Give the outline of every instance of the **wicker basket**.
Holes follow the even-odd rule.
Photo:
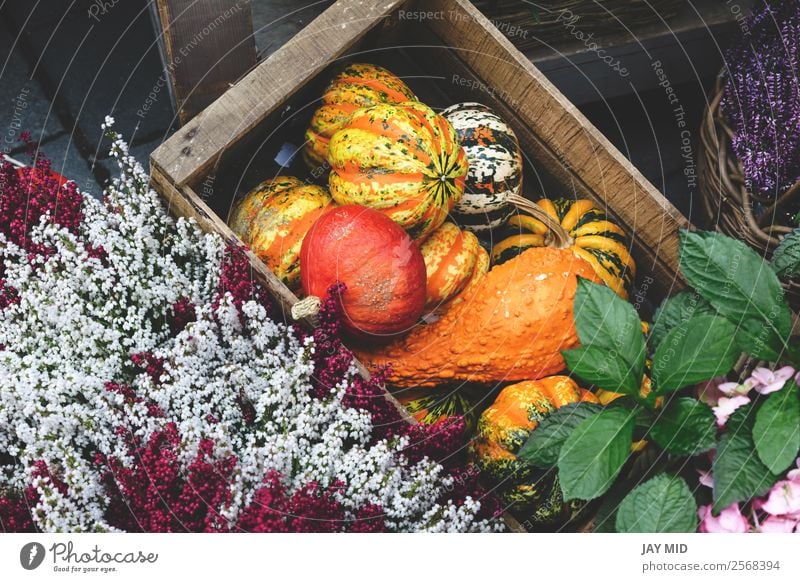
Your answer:
[[[575,23],[578,27],[587,27],[587,32],[593,32],[596,37],[611,33],[629,33],[637,27],[674,16],[685,2],[681,0],[543,0],[535,2],[520,0],[472,0],[474,4],[520,49],[526,49],[546,43],[550,44],[571,37],[565,27],[567,15],[572,19],[580,17]]]
[[[721,111],[721,103],[724,91],[723,76],[719,75],[713,98],[709,103],[700,130],[701,150],[698,163],[700,192],[706,220],[706,227],[715,229],[727,235],[744,241],[766,258],[770,258],[783,237],[792,231],[792,227],[774,223],[774,219],[779,211],[788,203],[800,197],[800,182],[796,183],[778,197],[756,195],[749,191],[746,186],[742,167],[732,150],[731,141],[734,133]],[[788,300],[796,311],[800,306],[800,281],[784,282]]]

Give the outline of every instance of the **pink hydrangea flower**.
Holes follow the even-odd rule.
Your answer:
[[[709,488],[713,488],[714,483],[713,476],[710,471],[698,470],[699,476],[699,483]]]
[[[746,518],[742,515],[738,504],[735,503],[722,510],[718,516],[713,515],[711,505],[701,506],[698,510],[698,515],[700,519],[699,531],[702,533],[746,533],[750,528],[750,524]]]
[[[797,469],[790,470],[787,475],[787,479],[794,481],[800,481],[800,458],[798,458],[796,462]]]
[[[774,516],[770,516],[761,523],[758,529],[759,533],[791,533],[795,531],[799,521],[786,517]]]
[[[783,480],[775,484],[770,491],[766,501],[761,504],[761,509],[773,516],[790,516],[800,520],[800,481],[788,480]]]
[[[753,382],[753,388],[762,395],[770,394],[779,390],[785,385],[785,383],[795,375],[795,369],[789,366],[786,366],[774,371],[761,367],[755,369],[750,377]]]
[[[698,399],[710,406],[716,406],[719,398],[729,396],[729,393],[722,390],[721,387],[728,384],[736,384],[727,382],[725,376],[719,376],[696,386],[696,394]]]
[[[713,411],[717,419],[718,426],[723,427],[735,410],[750,403],[750,400],[747,396],[741,395],[729,397],[723,397],[719,398],[717,405],[713,407]]]

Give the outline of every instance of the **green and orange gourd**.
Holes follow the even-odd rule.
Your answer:
[[[296,288],[300,281],[300,263],[299,258],[302,241],[313,224],[333,202],[326,189],[317,185],[307,184],[295,177],[279,176],[259,184],[245,195],[234,207],[228,219],[229,226],[273,272],[281,280],[290,288]]]
[[[563,500],[555,472],[541,470],[519,459],[517,453],[542,421],[556,410],[568,404],[582,402],[597,403],[597,398],[589,391],[581,388],[568,376],[550,376],[538,380],[522,382],[505,387],[499,394],[493,404],[486,409],[479,418],[475,435],[469,446],[469,458],[477,465],[484,480],[500,497],[505,506],[526,521],[532,523],[552,522],[569,518],[573,508]]]
[[[471,232],[462,230],[452,222],[445,222],[424,241],[420,248],[425,262],[427,274],[427,307],[439,307],[455,297],[465,288],[472,276],[482,248],[476,236]]]
[[[332,196],[338,204],[355,204],[375,209],[383,213],[406,230],[415,239],[423,239],[442,225],[450,212],[463,195],[468,166],[466,155],[451,124],[443,117],[424,104],[415,101],[398,104],[380,104],[353,112],[346,124],[332,136],[328,145],[329,187]]]
[[[360,108],[369,107],[382,103],[400,103],[417,100],[413,93],[400,78],[384,68],[376,65],[360,63],[347,64],[331,81],[326,88],[322,97],[322,104],[314,113],[305,135],[306,143],[303,154],[306,164],[312,169],[323,167],[327,162],[328,144],[333,134],[346,124],[353,112]]]

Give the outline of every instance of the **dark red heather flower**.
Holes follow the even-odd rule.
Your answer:
[[[36,530],[32,520],[28,504],[24,496],[18,497],[0,497],[0,530],[4,533],[22,533],[35,532]]]
[[[172,305],[168,313],[168,324],[173,337],[179,333],[190,323],[196,321],[195,305],[187,297],[183,297]]]
[[[83,219],[82,207],[83,198],[74,182],[65,182],[62,177],[52,172],[50,161],[39,156],[33,167],[18,168],[7,162],[0,164],[0,230],[10,241],[34,254],[47,254],[47,250],[32,243],[29,237],[30,228],[38,223],[42,216],[49,213],[52,222],[77,235]]]
[[[384,511],[380,506],[372,504],[368,504],[357,511],[355,519],[347,530],[352,533],[381,533],[386,532]]]
[[[132,354],[130,358],[134,365],[140,368],[144,368],[147,375],[152,379],[153,383],[157,384],[161,383],[161,378],[165,373],[164,360],[149,352],[141,352],[139,353]]]
[[[253,277],[249,260],[243,248],[235,245],[229,244],[225,251],[220,270],[220,275],[217,288],[218,297],[213,304],[213,309],[217,308],[222,297],[226,293],[230,293],[233,299],[233,303],[239,312],[240,319],[244,324],[244,317],[241,311],[242,304],[247,301],[254,300],[261,304],[269,311],[273,311],[273,305],[267,292]]]
[[[197,455],[188,468],[187,475],[183,476],[178,458],[180,437],[175,424],[169,423],[162,432],[154,433],[144,447],[134,444],[131,454],[137,461],[133,468],[124,467],[115,459],[105,460],[99,455],[95,463],[105,466],[104,478],[109,499],[109,507],[106,517],[110,524],[128,531],[160,532],[203,531],[226,531],[226,521],[219,515],[219,508],[231,500],[228,485],[237,462],[236,456],[229,456],[219,460],[213,460],[214,446],[212,441],[205,439],[200,442]]]

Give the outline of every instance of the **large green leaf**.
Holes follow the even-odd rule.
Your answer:
[[[688,486],[682,478],[665,474],[660,474],[633,489],[620,504],[616,518],[616,530],[621,533],[683,533],[694,532],[697,527],[697,505]]]
[[[755,416],[752,404],[736,409],[727,422],[725,432],[720,439],[712,465],[714,478],[713,509],[715,514],[736,502],[745,502],[765,493],[777,480],[777,475],[773,474],[758,456],[752,434]]]
[[[567,350],[562,352],[567,368],[586,382],[609,391],[633,395],[638,394],[640,389],[642,375],[634,372],[627,362],[602,346],[587,345],[571,350]]]
[[[658,347],[653,357],[652,378],[655,385],[655,393],[662,394],[713,378],[730,371],[739,355],[739,350],[733,338],[736,332],[734,325],[726,319],[717,315],[698,315],[680,324],[671,330]]]
[[[772,257],[772,267],[778,277],[788,277],[800,275],[800,229],[795,229],[783,239],[779,245],[775,250]]]
[[[629,455],[635,420],[635,412],[621,408],[607,408],[579,423],[563,444],[558,458],[559,480],[565,500],[579,499],[588,500],[598,497],[607,491],[619,473]]]
[[[711,314],[717,313],[712,306],[698,294],[690,290],[684,290],[666,299],[657,310],[653,318],[653,325],[650,332],[650,343],[654,349],[663,341],[669,331],[680,324],[686,322],[694,315]]]
[[[681,231],[681,247],[680,262],[682,272],[692,287],[713,306],[716,311],[730,320],[737,328],[736,337],[740,347],[755,357],[776,362],[785,350],[791,327],[791,313],[783,298],[783,290],[776,275],[767,262],[744,243],[718,233]]]
[[[641,330],[641,322],[636,311],[631,304],[621,298],[608,287],[580,278],[574,302],[574,318],[581,345],[605,353],[605,358],[601,359],[593,357],[584,361],[581,376],[588,380],[588,376],[597,376],[615,378],[621,382],[619,386],[600,386],[606,389],[632,394],[638,392],[643,374],[646,351],[644,336]],[[609,368],[610,372],[599,371],[593,374],[587,367],[595,364],[604,368]],[[620,375],[617,370],[625,372]]]
[[[673,454],[685,456],[691,456],[713,449],[716,443],[716,421],[712,409],[705,404],[693,398],[681,397],[673,400],[659,415],[650,430],[650,437],[663,449]]]
[[[771,394],[757,412],[753,430],[753,438],[759,458],[771,472],[778,474],[787,469],[795,460],[800,449],[800,397],[797,385],[791,380],[782,390]]]
[[[602,407],[592,403],[581,402],[567,405],[560,408],[542,420],[535,430],[531,432],[528,440],[517,453],[518,458],[542,468],[548,468],[556,465],[563,444],[578,424],[601,411]]]

